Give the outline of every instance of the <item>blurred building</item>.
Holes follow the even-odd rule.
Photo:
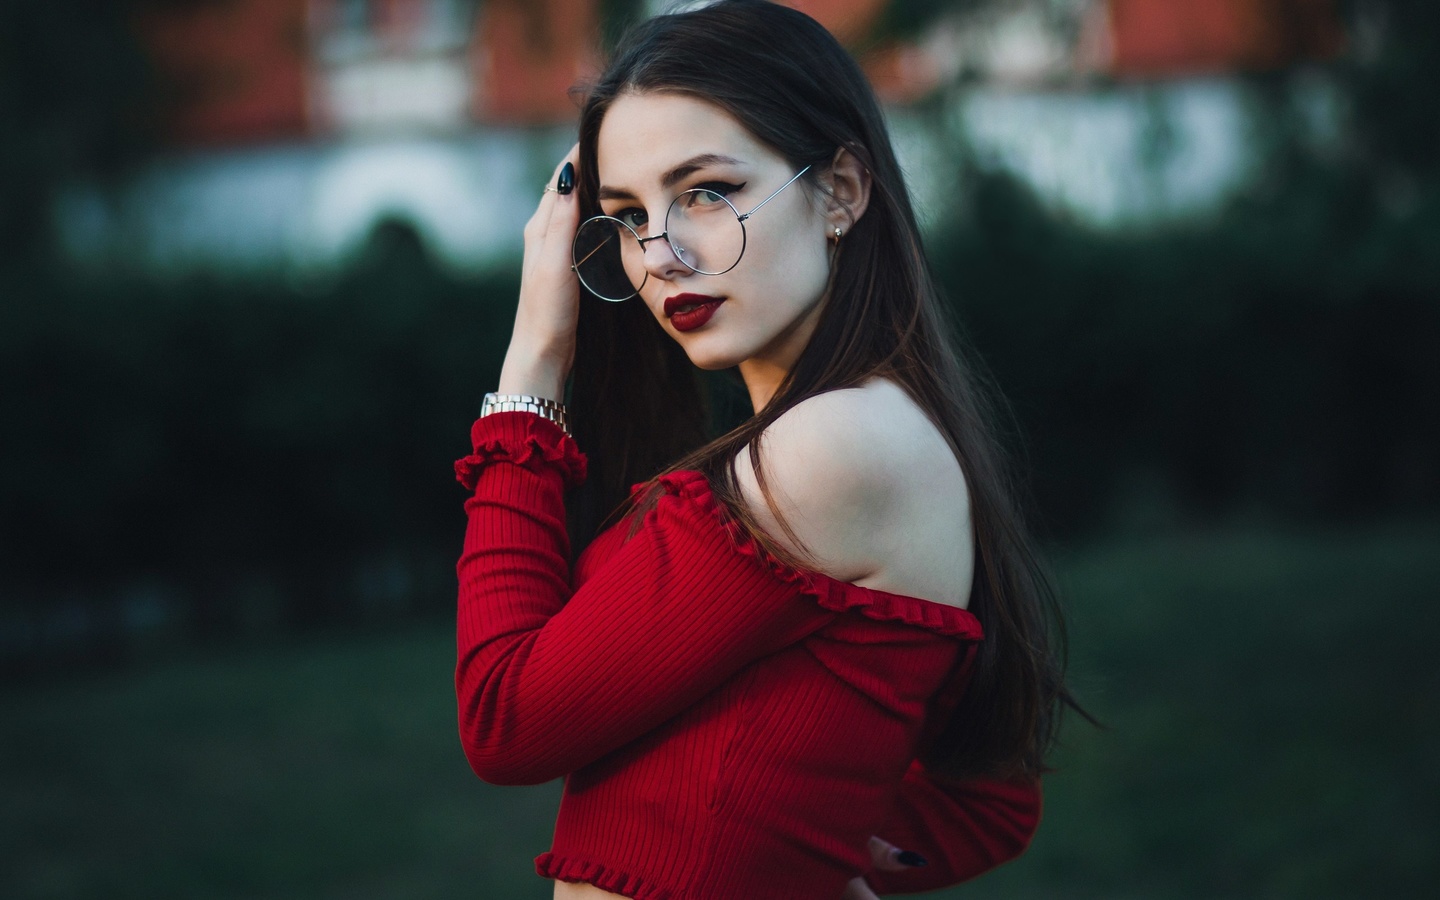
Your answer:
[[[382,221],[409,221],[440,260],[470,270],[510,259],[520,248],[520,229],[553,165],[572,141],[577,103],[568,90],[597,72],[601,0],[156,0],[143,6],[135,24],[167,86],[161,101],[169,150],[117,192],[78,186],[61,201],[61,238],[77,260],[166,271],[196,268],[326,271],[344,262]],[[1203,212],[1247,180],[1251,123],[1238,73],[1271,70],[1332,58],[1344,45],[1333,0],[974,0],[942,8],[917,37],[873,42],[862,63],[893,114],[901,157],[910,171],[954,171],[955,145],[963,140],[981,163],[1013,169],[1059,208],[1100,224],[1126,225]],[[886,0],[790,0],[850,43],[861,40],[885,22]],[[1310,101],[1318,134],[1338,126],[1321,78]],[[918,200],[923,214],[945,204],[932,192]],[[697,4],[651,2],[651,11]]]
[[[1308,66],[1312,74],[1295,98],[1297,117],[1307,124],[1313,141],[1336,141],[1342,113],[1320,66],[1343,51],[1344,35],[1335,3],[1330,0],[1008,0],[1000,2],[955,4],[916,41],[887,48],[870,61],[871,75],[881,94],[896,104],[897,137],[915,169],[944,172],[955,141],[964,140],[981,164],[1016,172],[1053,206],[1081,220],[1103,226],[1135,227],[1207,213],[1249,182],[1257,172],[1256,110],[1243,75]],[[946,93],[943,117],[907,115],[906,106],[937,91]]]
[[[383,220],[411,223],[437,257],[459,268],[482,267],[513,256],[533,197],[568,144],[576,108],[566,89],[594,72],[595,3],[591,0],[241,0],[172,2],[144,3],[136,27],[168,89],[160,101],[168,150],[117,193],[78,187],[61,200],[62,241],[79,260],[165,271],[204,269],[323,272],[351,257]]]

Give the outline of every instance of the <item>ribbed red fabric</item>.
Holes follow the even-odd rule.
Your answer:
[[[837,900],[849,879],[863,873],[880,893],[931,890],[971,877],[1023,852],[1039,820],[1039,786],[979,780],[941,785],[913,758],[925,727],[957,699],[981,628],[964,609],[858,586],[783,565],[762,551],[725,513],[699,472],[665,475],[661,499],[631,537],[626,522],[600,535],[582,556],[570,582],[563,492],[584,478],[585,458],[556,425],[529,413],[499,413],[477,420],[472,431],[475,453],[456,463],[457,476],[473,493],[459,575],[457,695],[462,743],[475,773],[494,784],[526,784],[567,777],[552,848],[535,861],[544,877],[584,882],[639,900]],[[899,874],[871,871],[867,842],[872,834],[928,857],[930,865]]]

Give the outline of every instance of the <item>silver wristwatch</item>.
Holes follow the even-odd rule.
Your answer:
[[[492,392],[484,395],[480,416],[484,417],[493,413],[518,411],[531,412],[557,424],[567,436],[571,436],[566,408],[561,404],[549,399],[537,396],[521,394],[501,394]]]

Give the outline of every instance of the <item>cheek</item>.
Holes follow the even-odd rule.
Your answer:
[[[802,241],[793,239],[778,241],[766,248],[764,271],[769,282],[768,292],[778,300],[776,312],[789,316],[807,309],[820,300],[828,283],[829,273],[829,255],[823,242]]]

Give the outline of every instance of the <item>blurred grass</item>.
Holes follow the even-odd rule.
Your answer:
[[[1057,562],[1070,609],[1075,683],[1110,730],[1100,732],[1073,720],[1047,786],[1047,818],[1029,854],[991,875],[934,897],[1288,897],[1427,896],[1436,878],[1440,674],[1430,651],[1440,627],[1440,522],[1301,533],[1248,530],[1117,539],[1063,555]],[[0,896],[11,898],[337,898],[548,898],[530,860],[547,847],[559,787],[491,788],[469,774],[455,737],[449,629],[427,625],[400,632],[179,661],[141,671],[103,673],[0,692]]]
[[[1397,523],[1360,530],[1278,534],[1260,530],[1135,540],[1071,554],[1057,562],[1069,604],[1075,681],[1092,709],[1111,727],[1102,733],[1075,722],[1047,787],[1048,817],[1028,857],[985,881],[994,896],[1217,897],[1429,897],[1440,874],[1436,850],[1440,835],[1440,781],[1433,764],[1440,747],[1440,675],[1432,650],[1440,625],[1440,527]],[[955,891],[942,896],[985,896],[985,891]]]

